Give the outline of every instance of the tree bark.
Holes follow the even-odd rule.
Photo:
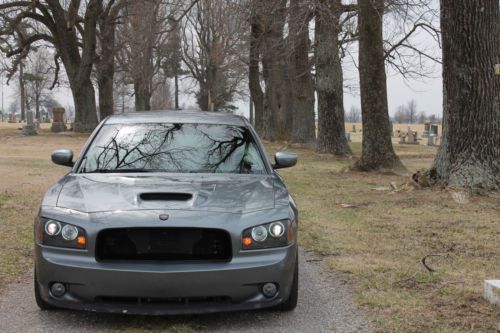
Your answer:
[[[135,106],[136,111],[146,111],[151,110],[151,99],[152,93],[148,86],[147,82],[141,77],[134,81]]]
[[[41,122],[40,105],[40,95],[39,93],[35,93],[35,119],[36,119],[40,122]]]
[[[289,56],[286,49],[283,34],[287,15],[286,0],[272,1],[260,1],[262,13],[263,28],[262,45],[262,55],[263,77],[265,82],[264,101],[264,106],[262,118],[262,126],[260,135],[264,139],[272,141],[277,140],[289,140],[292,127],[291,104],[291,90],[288,64]]]
[[[291,0],[290,5],[290,12],[291,18],[289,21],[290,33],[289,38],[292,44],[292,56],[290,69],[292,87],[293,91],[292,96],[292,124],[291,143],[312,144],[316,142],[316,135],[314,105],[315,101],[314,90],[314,86],[311,71],[311,65],[309,59],[309,51],[310,47],[309,36],[309,29],[310,13],[309,4],[301,3],[301,0]]]
[[[260,60],[262,36],[262,28],[258,13],[254,13],[258,10],[254,5],[252,8],[253,12],[251,18],[251,27],[249,63],[249,87],[251,98],[251,104],[253,101],[254,109],[254,120],[256,131],[261,135],[263,128],[264,100],[264,93],[263,93],[260,81]]]
[[[439,179],[444,185],[472,190],[477,193],[500,189],[500,75],[494,75],[494,65],[500,63],[500,10],[498,0],[441,0],[441,25],[443,45],[444,125],[443,140],[434,164]]]
[[[174,76],[174,85],[175,83],[174,90],[174,96],[175,110],[180,110],[179,101],[179,87],[178,80],[178,76],[177,72]]]
[[[63,63],[69,80],[75,106],[75,119],[73,128],[75,132],[91,132],[98,124],[97,117],[95,95],[94,88],[90,77],[94,61],[96,45],[96,35],[97,19],[99,11],[99,0],[91,0],[87,3],[83,24],[84,28],[82,41],[79,43],[76,33],[76,27],[71,23],[72,17],[67,17],[65,12],[58,1],[54,0],[47,0],[47,4],[51,11],[55,22],[66,22],[66,24],[59,23],[54,25],[54,35],[55,45]],[[80,53],[80,43],[82,45]]]
[[[366,171],[384,169],[399,168],[403,167],[393,148],[392,143],[389,115],[388,111],[387,88],[383,43],[383,24],[384,0],[358,0],[359,12],[358,18],[359,40],[359,65],[363,131],[362,154],[361,158],[357,163],[358,169]]]
[[[20,97],[21,117],[21,121],[25,121],[26,117],[26,97],[25,90],[23,65],[22,60],[19,65],[19,77]]]
[[[96,103],[95,98],[95,90],[89,77],[89,79],[75,83],[73,78],[73,83],[70,82],[71,88],[73,92],[73,97],[75,109],[80,111],[75,113],[75,119],[73,127],[75,132],[92,132],[97,125]]]
[[[99,37],[100,45],[100,55],[99,59],[96,63],[99,99],[99,107],[100,119],[102,120],[114,113],[114,98],[113,93],[115,69],[115,41],[116,23],[115,23],[117,11],[113,10],[110,14],[112,14],[102,18],[99,23],[100,31]]]
[[[334,154],[341,156],[351,156],[352,152],[348,144],[345,133],[343,90],[343,74],[340,56],[339,54],[340,48],[338,40],[338,36],[341,30],[340,23],[340,18],[342,5],[340,1],[321,0],[316,12],[315,25],[316,23],[315,32],[316,48],[315,52],[316,72],[316,89],[318,97],[318,131],[317,152],[322,153]]]

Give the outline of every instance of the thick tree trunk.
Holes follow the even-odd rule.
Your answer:
[[[48,5],[56,22],[60,22],[54,26],[54,33],[55,45],[64,65],[69,80],[75,107],[75,120],[73,128],[75,132],[91,132],[97,125],[96,102],[94,88],[90,78],[95,57],[97,25],[97,20],[100,10],[100,0],[88,0],[83,21],[84,32],[81,40],[77,39],[76,29],[72,21],[77,19],[72,14],[68,18],[59,1],[53,0],[47,0]]]
[[[99,102],[99,107],[100,119],[103,120],[114,113],[114,100],[113,95],[114,89],[114,67],[112,70],[110,69],[107,71],[99,73],[98,78]]]
[[[99,99],[99,107],[100,119],[102,120],[114,113],[114,101],[113,90],[115,70],[115,43],[116,17],[112,16],[104,17],[99,23],[100,29],[99,42],[100,40],[100,50],[101,54],[98,61],[96,62]]]
[[[387,89],[383,43],[383,22],[384,0],[358,0],[359,9],[358,22],[359,30],[359,64],[363,131],[362,154],[361,159],[357,162],[357,167],[362,170],[375,170],[389,168],[401,168],[402,164],[393,150],[388,110]]]
[[[254,121],[256,130],[260,134],[262,133],[263,125],[264,103],[264,93],[263,93],[260,81],[260,60],[262,36],[262,28],[257,14],[254,13],[251,18],[251,29],[249,63],[249,87],[251,98],[251,104],[253,101],[254,109]],[[253,10],[258,10],[254,8]]]
[[[134,82],[135,105],[136,111],[146,111],[151,110],[151,101],[152,93],[148,86],[146,82],[141,78]]]
[[[444,124],[444,138],[434,164],[439,180],[447,186],[470,189],[475,192],[483,192],[500,189],[500,75],[494,75],[494,65],[500,63],[500,10],[498,0],[441,0],[441,25],[443,44]]]
[[[293,116],[291,139],[291,143],[308,144],[313,144],[316,139],[316,135],[314,107],[315,100],[314,91],[314,85],[311,72],[311,67],[309,59],[309,21],[310,13],[309,4],[302,4],[300,0],[291,0],[290,5],[291,18],[289,23],[290,29],[290,39],[293,49],[290,70],[293,93],[292,94],[292,118]]]
[[[345,135],[344,109],[343,94],[343,75],[341,61],[339,53],[340,49],[338,42],[338,36],[341,30],[340,23],[341,3],[337,0],[333,4],[331,0],[322,0],[316,12],[316,25],[315,32],[316,48],[315,52],[316,72],[316,89],[318,97],[318,133],[317,150],[321,153],[327,153],[342,156],[348,156],[352,154]]]
[[[70,82],[72,91],[75,108],[79,112],[75,112],[75,118],[73,128],[75,132],[92,132],[98,123],[96,110],[95,91],[90,78],[87,80],[74,82]]]
[[[263,9],[266,14],[264,26],[262,64],[263,62],[263,77],[265,81],[264,106],[261,135],[264,139],[271,140],[289,140],[292,127],[291,101],[292,93],[290,85],[290,79],[288,71],[287,53],[283,36],[283,30],[285,26],[287,9],[285,0],[273,2],[263,2]]]

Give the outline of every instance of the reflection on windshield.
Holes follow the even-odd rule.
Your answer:
[[[122,124],[118,125],[104,125],[88,150],[79,171],[84,173],[95,172],[159,172],[200,173],[240,173],[263,174],[265,170],[261,157],[251,134],[247,128],[228,125],[190,124]]]

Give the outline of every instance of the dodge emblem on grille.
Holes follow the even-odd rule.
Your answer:
[[[165,221],[169,219],[169,215],[167,214],[160,214],[159,216],[160,220]]]

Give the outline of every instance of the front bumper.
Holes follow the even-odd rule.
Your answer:
[[[36,271],[37,281],[42,299],[53,306],[70,309],[116,313],[165,315],[170,314],[204,313],[246,310],[271,307],[286,301],[290,294],[297,257],[297,244],[282,248],[242,252],[227,263],[109,263],[97,262],[93,257],[81,255],[80,251],[48,247],[36,244]],[[262,284],[272,282],[279,286],[278,292],[274,298],[267,298],[261,293]],[[63,297],[54,297],[50,292],[50,285],[55,282],[65,283],[67,291]]]

